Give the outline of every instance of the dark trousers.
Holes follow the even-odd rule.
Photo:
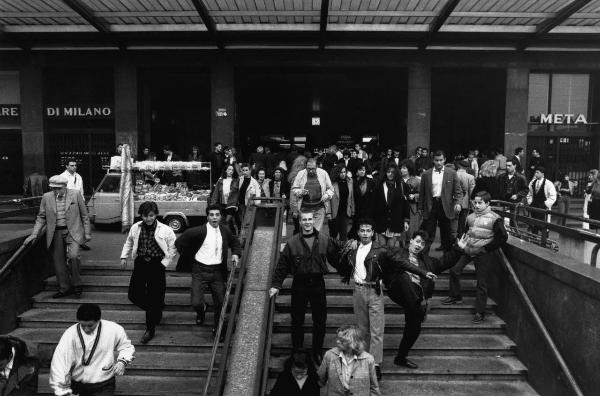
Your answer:
[[[159,257],[147,259],[143,257],[137,257],[134,262],[134,269],[130,281],[128,296],[130,301],[140,308],[146,311],[146,327],[151,330],[155,328],[160,322],[162,318],[162,312],[165,305],[166,279],[165,268]]]
[[[310,303],[312,314],[313,325],[312,338],[312,349],[314,353],[320,354],[323,346],[326,328],[327,309],[326,302],[325,282],[322,274],[312,274],[310,275],[296,275],[293,280],[291,294],[292,341],[294,349],[303,348],[304,340],[304,331],[303,327],[306,313],[307,303]]]
[[[489,288],[488,284],[490,269],[500,264],[499,252],[497,249],[487,253],[473,257],[473,261],[475,266],[477,283],[476,289],[475,310],[478,313],[484,314],[486,308]]]
[[[329,235],[333,238],[337,238],[339,234],[339,239],[344,241],[348,239],[348,229],[350,222],[350,220],[346,213],[338,212],[336,218],[329,221]]]
[[[72,393],[81,396],[112,396],[115,394],[116,382],[114,377],[104,382],[89,384],[91,383],[84,383],[73,381],[71,384]]]
[[[77,288],[81,287],[79,245],[70,235],[66,228],[61,230],[55,230],[50,248],[52,255],[53,263],[60,291],[65,293],[72,288]]]
[[[402,339],[400,343],[397,355],[401,358],[406,358],[410,350],[420,335],[422,322],[424,318],[425,310],[421,303],[423,300],[423,289],[418,285],[411,281],[410,277],[406,272],[394,278],[387,292],[390,299],[404,308],[405,316],[405,324]]]
[[[468,256],[462,255],[458,262],[454,266],[450,268],[449,273],[449,296],[454,297],[461,297],[460,275],[461,275],[464,268],[471,260]]]
[[[225,279],[221,269],[221,265],[205,265],[197,262],[193,262],[192,267],[191,305],[198,314],[204,310],[204,294],[207,287],[210,289],[213,299],[214,313],[214,329],[218,327],[219,320],[224,300],[225,292]]]
[[[532,218],[545,221],[546,219],[546,215],[544,212],[532,211],[530,213],[531,218]],[[542,202],[537,202],[534,200],[530,206],[536,208],[543,209],[547,209],[544,203]],[[530,227],[529,225],[529,231],[535,234],[539,234],[537,233],[542,230],[542,228],[535,226],[531,225]]]
[[[424,219],[421,228],[427,232],[429,236],[427,243],[427,249],[431,246],[435,237],[436,227],[439,225],[441,237],[441,244],[444,251],[450,250],[452,245],[451,228],[451,220],[446,217],[441,200],[433,198],[432,207],[427,219]]]
[[[237,226],[239,231],[239,225],[238,227],[239,220],[237,217],[237,210],[234,208],[228,208],[224,210],[224,213],[223,224],[229,227],[229,228],[234,235],[236,235],[236,228]]]

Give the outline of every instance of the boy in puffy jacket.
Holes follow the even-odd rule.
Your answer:
[[[491,197],[489,193],[485,191],[480,191],[475,196],[473,202],[474,213],[471,213],[467,218],[467,230],[458,242],[458,246],[462,249],[467,257],[462,260],[463,266],[472,259],[475,265],[477,280],[474,323],[480,323],[484,320],[488,291],[487,281],[489,269],[494,265],[499,262],[499,249],[507,240],[508,236],[504,224],[503,218],[491,210],[490,205]]]

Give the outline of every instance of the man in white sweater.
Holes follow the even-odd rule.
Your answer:
[[[71,326],[64,332],[55,350],[51,363],[49,381],[55,395],[60,396],[68,395],[91,396],[110,396],[114,395],[116,383],[115,376],[119,376],[124,374],[126,366],[132,361],[135,350],[122,326],[114,322],[101,319],[101,310],[97,304],[82,304],[77,311],[77,317],[78,323]],[[115,362],[115,352],[119,353]]]

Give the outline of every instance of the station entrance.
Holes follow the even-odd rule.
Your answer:
[[[332,144],[348,146],[358,142],[383,147],[398,147],[405,151],[406,141],[407,86],[407,73],[405,69],[393,68],[295,69],[242,69],[236,74],[237,116],[237,140],[245,156],[258,145],[265,145],[276,151],[289,149],[293,144],[301,151],[324,148]]]
[[[431,150],[443,149],[449,159],[459,154],[467,156],[469,149],[477,149],[483,154],[487,154],[492,150],[503,150],[504,142],[504,129],[506,86],[506,71],[502,69],[455,69],[433,68],[432,73]]]

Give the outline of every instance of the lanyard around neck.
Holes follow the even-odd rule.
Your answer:
[[[79,323],[77,326],[77,330],[80,342],[83,350],[82,361],[82,366],[89,366],[96,350],[100,339],[102,323],[100,322],[98,325],[97,332],[92,349],[89,355],[87,361],[85,358],[86,348],[85,344],[81,330],[81,326]]]

